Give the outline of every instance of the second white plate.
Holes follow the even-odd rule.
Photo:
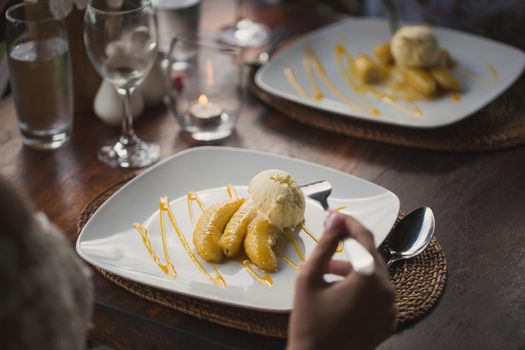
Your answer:
[[[441,47],[446,48],[457,63],[455,75],[460,79],[464,90],[456,101],[449,95],[430,101],[418,101],[414,104],[423,112],[418,116],[369,96],[365,98],[371,106],[377,108],[381,115],[374,115],[361,108],[357,109],[343,102],[340,96],[334,93],[317,73],[315,79],[324,96],[321,101],[301,96],[292,86],[284,74],[285,67],[291,68],[300,84],[311,93],[303,61],[305,49],[311,48],[323,66],[329,79],[340,92],[359,104],[359,98],[348,85],[338,68],[334,53],[336,43],[343,43],[350,54],[355,55],[361,53],[371,55],[375,46],[391,39],[387,22],[382,20],[349,18],[315,31],[301,38],[277,54],[257,72],[255,79],[257,85],[262,89],[279,97],[308,106],[350,117],[355,117],[374,122],[421,128],[431,128],[443,126],[459,121],[477,111],[501,94],[519,77],[525,64],[525,55],[521,50],[502,43],[458,31],[435,27],[433,29]]]

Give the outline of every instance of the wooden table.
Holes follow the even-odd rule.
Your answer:
[[[438,238],[446,254],[449,268],[448,282],[443,297],[437,306],[428,316],[384,342],[380,349],[513,349],[525,347],[525,246],[522,242],[525,225],[525,147],[490,153],[454,154],[420,151],[350,138],[301,125],[266,107],[250,96],[233,136],[219,144],[282,154],[325,165],[363,178],[390,189],[400,197],[402,209],[409,211],[424,204],[432,207],[436,215]],[[118,135],[119,130],[105,126],[92,115],[76,115],[74,136],[69,146],[54,152],[34,151],[23,147],[17,129],[13,101],[9,99],[0,104],[0,172],[30,197],[36,209],[43,211],[62,228],[73,245],[76,239],[76,221],[83,207],[100,192],[131,172],[107,167],[96,159],[96,149],[110,138]],[[202,348],[230,348],[271,349],[284,347],[286,341],[253,335],[212,324],[148,302],[129,294],[95,274],[96,301],[90,337],[121,349]],[[180,133],[175,120],[166,110],[160,108],[147,112],[137,124],[138,133],[144,138],[161,142],[163,158],[196,144]],[[273,26],[285,22],[293,32],[303,32],[334,20],[333,16],[304,8],[279,6],[260,8],[255,17]],[[233,20],[232,1],[215,1],[204,3],[204,26],[212,29]]]

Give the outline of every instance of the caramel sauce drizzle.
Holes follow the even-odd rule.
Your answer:
[[[294,238],[291,242],[291,243],[300,259],[300,260],[304,262],[305,260],[304,254],[303,254],[298,245],[296,240]]]
[[[227,191],[229,198],[238,197],[238,196],[234,187],[232,186],[234,185],[228,184],[227,187]]]
[[[375,110],[368,110],[364,108],[343,93],[339,89],[328,76],[324,68],[314,52],[311,48],[306,48],[303,58],[303,64],[309,85],[312,90],[312,94],[309,94],[307,91],[298,80],[293,70],[289,67],[285,67],[284,73],[289,82],[299,95],[305,98],[312,99],[315,101],[319,101],[323,99],[324,95],[318,85],[316,79],[315,72],[331,92],[344,103],[364,113],[370,113],[374,115],[379,111]]]
[[[170,221],[185,250],[198,269],[200,270],[202,274],[218,287],[224,288],[226,287],[226,283],[223,277],[214,265],[210,264],[215,275],[215,277],[211,276],[197,258],[191,249],[185,237],[179,227],[177,223],[169,205],[167,196],[161,197],[160,204],[161,232],[164,236],[165,227],[163,224],[163,213],[167,214]]]
[[[342,74],[345,79],[347,83],[354,92],[361,102],[367,106],[371,110],[372,114],[377,116],[381,114],[379,110],[370,104],[364,97],[360,90],[363,89],[357,83],[354,78],[352,72],[354,68],[353,60],[351,56],[344,46],[339,44],[335,46],[335,56],[338,68]],[[370,89],[377,93],[375,90],[370,87]]]
[[[323,99],[324,95],[318,85],[312,69],[312,66],[309,61],[307,57],[303,57],[303,66],[306,72],[307,80],[309,84],[311,89],[312,89],[313,99],[319,101]]]
[[[477,80],[476,79],[476,77],[473,73],[466,69],[462,67],[458,67],[457,69],[456,67],[456,71],[465,78],[471,81]]]
[[[195,221],[194,217],[193,210],[192,202],[196,202],[201,210],[201,211],[205,211],[205,206],[201,199],[200,199],[196,193],[192,192],[191,192],[187,194],[187,199],[188,211],[191,223],[193,228],[195,228]]]
[[[272,286],[273,285],[273,281],[270,275],[266,272],[259,269],[259,268],[248,259],[243,257],[241,257],[236,259],[242,266],[245,270],[249,272],[254,278],[263,284],[268,286]],[[261,271],[261,273],[257,272]]]
[[[340,44],[336,44],[335,49],[335,55],[337,64],[340,71],[345,78],[347,83],[357,95],[364,99],[362,95],[364,93],[368,93],[375,97],[379,101],[386,103],[405,113],[421,117],[422,113],[418,107],[412,105],[413,101],[421,98],[416,94],[411,93],[403,84],[390,84],[388,87],[389,93],[379,90],[368,84],[362,83],[357,81],[353,73],[354,69],[354,65],[353,58],[344,45]],[[410,106],[408,109],[398,102],[400,99],[404,99]],[[395,69],[391,68],[389,70],[389,75],[393,75]]]
[[[284,68],[284,73],[287,79],[292,86],[300,96],[306,99],[315,99],[314,97],[309,95],[309,94],[306,90],[298,80],[295,74],[291,68],[287,66],[287,67]]]
[[[313,240],[317,243],[319,243],[319,240],[316,235],[314,235],[302,222],[301,225],[301,229]],[[340,242],[337,247],[336,252],[339,253],[343,252],[344,248],[344,245]]]
[[[456,71],[466,79],[472,81],[476,80],[476,76],[471,72],[465,68],[461,67],[457,67],[459,68],[456,68]],[[490,72],[492,76],[492,81],[496,81],[500,78],[499,77],[497,69],[491,64],[489,63],[488,62],[487,67]]]
[[[293,261],[290,257],[283,254],[282,253],[280,247],[278,247],[277,252],[277,256],[279,256],[286,263],[291,267],[296,270],[299,270],[299,264],[304,261],[304,255],[299,246],[296,239],[291,237],[287,237],[286,240],[289,244],[290,243],[295,250],[295,252],[299,258],[300,262],[297,263]]]
[[[342,93],[328,76],[324,68],[315,53],[311,48],[305,48],[305,54],[303,58],[303,64],[306,69],[306,66],[310,66],[314,70],[315,70],[321,79],[330,91],[335,95],[343,102],[352,107],[362,112],[366,113],[370,113],[373,115],[378,115],[379,113],[378,109],[372,108],[367,110]],[[312,70],[307,70],[307,75],[313,78],[313,74]]]
[[[148,231],[140,224],[136,223],[132,225],[137,229],[137,230],[140,235],[147,250],[150,255],[154,261],[157,265],[165,274],[174,278],[177,276],[176,270],[171,262],[168,254],[167,253],[167,249],[164,238],[164,236],[162,241],[164,253],[165,254],[166,264],[163,264],[151,245],[148,235]]]
[[[290,259],[288,256],[283,255],[281,256],[280,256],[283,260],[284,261],[290,266],[296,270],[300,269],[299,268],[299,265]]]
[[[499,79],[497,70],[496,69],[492,64],[488,64],[488,67],[492,75],[493,79],[493,81],[497,81]]]
[[[287,239],[287,240],[294,248],[298,257],[299,257],[300,261],[303,262],[305,261],[305,258],[297,243],[297,240],[293,238],[289,238],[291,239]],[[284,260],[288,265],[297,270],[299,269],[299,263],[294,262],[291,258],[278,252],[278,256]]]

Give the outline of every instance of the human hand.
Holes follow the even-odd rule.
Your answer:
[[[289,332],[288,348],[292,350],[301,349],[373,349],[395,330],[394,290],[388,278],[383,260],[375,247],[372,235],[365,227],[352,217],[332,211],[324,222],[325,231],[311,257],[302,265],[296,281],[295,301],[289,325]],[[373,255],[376,265],[376,271],[370,276],[360,275],[353,271],[350,263],[331,259],[340,241],[350,237],[354,238],[366,248]],[[324,280],[324,275],[329,273],[344,277],[343,280],[329,283]]]

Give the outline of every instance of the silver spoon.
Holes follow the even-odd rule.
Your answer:
[[[389,246],[390,258],[386,265],[386,270],[395,262],[404,259],[408,259],[416,256],[425,250],[432,239],[435,227],[435,219],[432,210],[427,207],[420,207],[404,217],[392,230],[389,235]]]
[[[361,245],[357,240],[350,238],[343,242],[349,252],[349,259],[353,269],[356,273],[367,276],[373,274],[375,270],[375,264],[374,259],[368,250]],[[320,203],[324,210],[327,211],[329,207],[327,200],[332,190],[332,186],[327,180],[322,180],[316,182],[304,185],[300,187],[304,194],[310,198]]]

